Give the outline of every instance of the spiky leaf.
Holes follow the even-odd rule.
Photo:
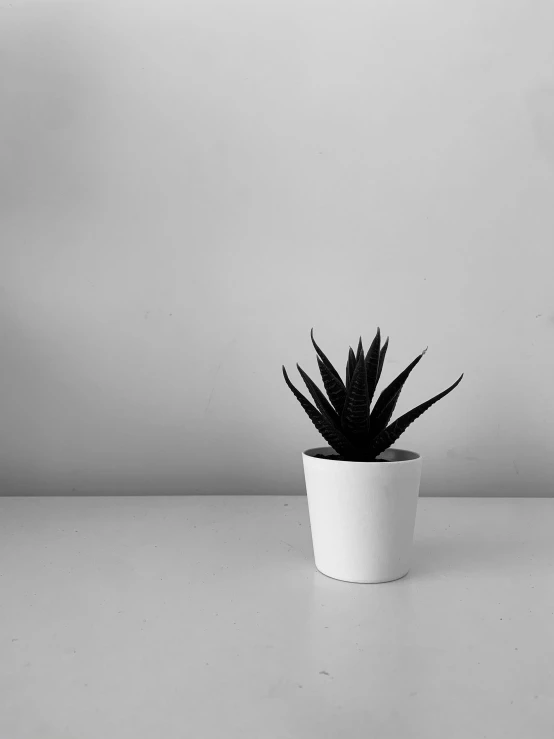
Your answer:
[[[370,421],[372,434],[375,437],[388,425],[393,414],[401,391],[399,390],[384,409],[378,417],[372,417]]]
[[[334,376],[340,385],[345,389],[343,381],[340,375],[334,367],[330,361],[320,348],[315,341],[313,334],[313,327],[311,330],[311,337],[312,343],[319,357],[318,357],[325,366],[329,373]]]
[[[337,378],[329,369],[319,357],[317,357],[318,364],[323,383],[328,396],[331,403],[339,416],[342,414],[343,409],[346,396],[346,392],[344,384],[341,378]]]
[[[371,448],[371,452],[376,456],[382,453],[394,443],[404,432],[410,424],[420,416],[434,404],[452,391],[462,381],[463,373],[454,384],[445,390],[401,416],[389,426],[380,433],[373,441]]]
[[[347,438],[337,429],[312,405],[308,399],[299,392],[291,382],[287,374],[284,365],[282,369],[286,383],[297,399],[316,428],[330,446],[339,454],[344,454],[348,455],[352,449],[351,445]]]
[[[346,369],[346,390],[348,391],[356,365],[356,357],[353,351],[352,347],[350,347],[349,352]]]
[[[356,362],[358,361],[360,356],[363,355],[364,351],[363,348],[362,339],[360,336],[357,349],[356,356]]]
[[[312,397],[317,408],[323,416],[325,416],[335,427],[340,429],[340,418],[321,390],[304,371],[297,363],[297,368],[309,392]]]
[[[380,379],[383,366],[389,343],[389,338],[388,336],[385,342],[380,351],[379,359],[379,363],[377,377],[377,381],[376,385],[378,384]]]
[[[419,362],[428,349],[426,349],[413,360],[411,364],[392,381],[381,393],[372,411],[370,420],[371,424],[374,428],[384,428],[388,420],[383,424],[383,418],[385,418],[391,403],[396,403],[398,396],[411,372]],[[390,419],[391,415],[390,413],[387,418]]]
[[[363,353],[355,366],[347,392],[343,412],[341,418],[341,424],[344,431],[349,438],[358,437],[357,442],[362,443],[367,436],[369,431],[369,403],[368,398],[367,375],[365,365],[365,359]]]
[[[377,329],[376,335],[369,348],[365,362],[366,364],[366,369],[368,392],[368,402],[370,406],[376,389],[379,364],[380,350],[380,330],[378,327]]]

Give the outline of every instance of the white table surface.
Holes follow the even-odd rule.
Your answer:
[[[0,738],[5,739],[368,739],[551,739],[554,735],[554,499],[419,499],[413,567],[407,578],[383,585],[354,585],[331,580],[314,570],[306,497],[196,497],[0,498]]]

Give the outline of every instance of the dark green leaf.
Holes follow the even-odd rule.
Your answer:
[[[342,413],[346,396],[346,391],[342,379],[338,378],[333,374],[319,357],[317,357],[318,364],[323,383],[328,396],[339,417]]]
[[[357,349],[356,358],[356,362],[358,361],[360,356],[363,355],[364,352],[362,343],[362,339],[360,336],[359,341],[359,343]]]
[[[339,454],[349,454],[352,448],[350,443],[347,438],[328,421],[294,386],[289,379],[284,366],[282,369],[286,383],[301,405],[316,428],[330,446]]]
[[[389,343],[389,338],[388,336],[385,342],[380,351],[379,360],[379,364],[377,376],[377,381],[376,385],[378,384],[380,379],[383,366]]]
[[[377,330],[376,335],[369,348],[365,362],[366,362],[366,369],[368,393],[368,403],[371,405],[377,383],[378,370],[379,366],[380,348],[380,330],[378,327]]]
[[[356,357],[353,351],[352,347],[350,347],[346,369],[346,389],[348,390],[356,365]]]
[[[317,408],[335,427],[340,428],[340,419],[336,412],[323,393],[319,388],[297,363],[297,368],[305,383],[308,390],[314,401]]]
[[[316,343],[313,334],[313,327],[311,330],[311,337],[312,343],[321,361],[325,366],[329,373],[335,377],[345,390],[343,381],[340,375],[327,357]]]
[[[373,440],[371,450],[376,457],[392,445],[404,432],[410,424],[420,416],[436,402],[448,394],[462,381],[463,373],[455,383],[445,390],[432,398],[416,407],[400,417],[384,430]]]
[[[362,353],[357,363],[351,376],[351,381],[347,390],[344,408],[341,418],[341,424],[344,431],[351,439],[354,436],[358,437],[357,443],[363,442],[363,436],[367,437],[369,430],[369,409],[367,379],[364,357]]]
[[[401,391],[399,389],[396,394],[382,411],[379,416],[375,417],[372,416],[370,421],[372,436],[377,436],[388,424],[394,412]]]
[[[419,356],[382,391],[371,413],[370,422],[373,429],[383,429],[392,415],[392,411],[388,414],[390,404],[394,403],[398,400],[398,396],[411,372],[421,359],[427,350],[426,348]],[[383,422],[384,417],[388,419]]]

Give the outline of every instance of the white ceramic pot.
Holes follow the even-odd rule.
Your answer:
[[[302,454],[316,568],[325,575],[340,580],[359,583],[380,583],[399,579],[408,573],[410,563],[421,474],[422,459],[419,454],[406,450],[391,448],[378,457],[388,462],[352,462],[317,458],[317,454],[331,455],[336,453],[328,446],[307,450]]]

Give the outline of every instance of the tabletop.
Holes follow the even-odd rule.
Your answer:
[[[379,585],[348,584],[330,579],[314,570],[306,497],[271,496],[99,497],[0,498],[0,737],[8,739],[333,739],[553,739],[554,724],[554,499],[421,498],[418,505],[412,569],[404,579]]]

